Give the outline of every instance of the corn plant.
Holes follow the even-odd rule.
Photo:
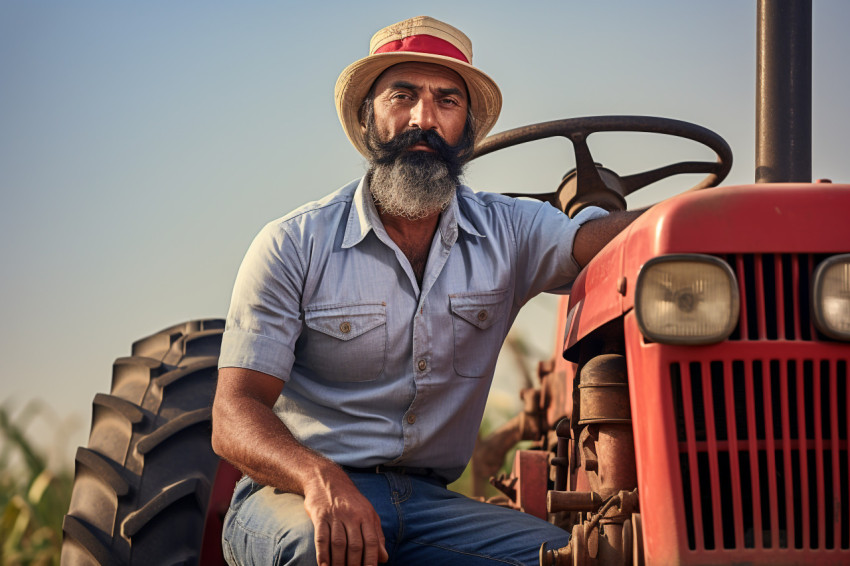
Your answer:
[[[72,471],[68,469],[56,472],[48,469],[46,456],[26,435],[26,426],[45,409],[40,403],[30,403],[14,417],[8,406],[0,406],[0,563],[7,566],[18,565],[58,565],[62,539],[62,519],[68,508],[73,480]]]

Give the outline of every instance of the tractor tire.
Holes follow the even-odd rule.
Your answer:
[[[211,406],[216,386],[218,360],[224,323],[221,319],[192,321],[174,326],[133,343],[131,357],[118,358],[113,365],[111,393],[95,395],[88,447],[77,448],[74,485],[69,510],[64,519],[61,564],[66,566],[95,565],[164,565],[223,564],[220,539],[221,524],[238,472],[217,457],[211,446]]]

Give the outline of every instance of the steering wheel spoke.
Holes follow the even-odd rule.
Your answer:
[[[669,165],[640,173],[627,176],[622,178],[622,186],[626,195],[651,184],[671,176],[681,174],[712,174],[717,175],[721,169],[721,164],[714,162],[702,162],[688,161]]]

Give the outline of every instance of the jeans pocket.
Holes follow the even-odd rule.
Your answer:
[[[508,289],[497,291],[453,294],[449,296],[454,335],[454,369],[460,376],[480,378],[492,374],[505,334],[505,328],[510,305]]]

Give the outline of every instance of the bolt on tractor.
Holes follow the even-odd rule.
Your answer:
[[[692,190],[653,206],[616,237],[583,270],[559,308],[559,343],[552,358],[539,364],[539,387],[522,391],[524,411],[479,444],[472,460],[473,475],[490,475],[518,440],[533,440],[533,446],[516,452],[512,472],[490,480],[504,495],[494,500],[558,524],[572,534],[568,547],[539,549],[540,565],[799,564],[850,564],[850,221],[850,185],[811,181],[811,0],[759,0],[758,7],[757,163],[755,185],[718,187],[731,168],[732,152],[721,136],[694,124],[661,118],[620,116],[565,119],[491,135],[477,150],[478,155],[550,136],[567,137],[575,151],[575,166],[554,193],[534,195],[571,215],[590,205],[623,211],[628,194],[661,179],[686,172],[706,175]],[[95,396],[89,445],[77,451],[75,487],[64,525],[62,564],[222,564],[221,525],[238,472],[215,456],[210,445],[210,413],[223,320],[203,320],[177,325],[134,343],[131,357],[115,360],[111,393]],[[702,143],[716,153],[716,161],[681,162],[625,177],[594,162],[586,142],[589,135],[605,131],[640,131],[681,137]]]

